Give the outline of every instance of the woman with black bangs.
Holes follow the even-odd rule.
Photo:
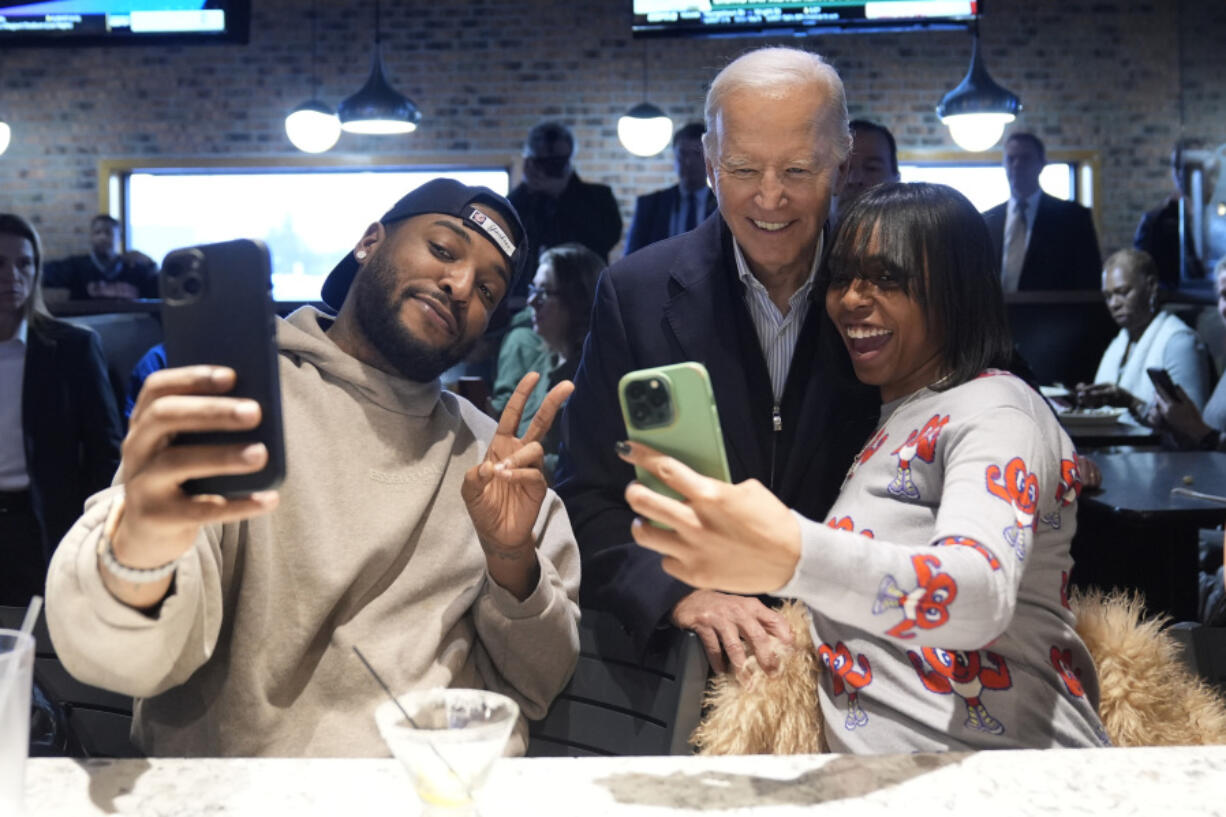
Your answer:
[[[701,477],[680,463],[639,445],[622,444],[623,457],[654,472],[689,501],[674,501],[634,482],[625,493],[635,512],[670,529],[635,521],[635,541],[662,554],[664,570],[695,587],[796,598],[809,604],[819,654],[826,666],[820,690],[826,737],[834,750],[861,753],[1102,745],[1108,743],[1097,715],[1098,683],[1090,656],[1075,632],[1066,594],[1080,482],[1073,445],[1039,394],[1004,369],[1011,352],[995,255],[983,218],[961,194],[939,184],[892,184],[869,191],[845,213],[825,270],[826,307],[861,381],[881,388],[881,423],[852,465],[827,520],[808,520],[788,510],[757,482],[729,485]]]

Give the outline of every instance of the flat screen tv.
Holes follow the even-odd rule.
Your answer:
[[[982,13],[983,0],[815,0],[811,2],[745,2],[741,0],[633,0],[633,32],[635,36],[802,36],[841,32],[907,30],[926,28],[963,28]]]
[[[0,48],[20,46],[67,46],[94,45],[247,42],[249,28],[250,0],[46,0],[39,2],[0,0]]]

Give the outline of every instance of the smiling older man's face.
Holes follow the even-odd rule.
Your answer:
[[[733,91],[724,102],[713,126],[714,156],[707,156],[707,169],[717,196],[720,210],[755,275],[761,278],[807,273],[813,262],[819,236],[828,216],[831,197],[841,179],[836,147],[819,118],[827,103],[823,89],[815,85],[803,85],[772,93],[750,90]]]

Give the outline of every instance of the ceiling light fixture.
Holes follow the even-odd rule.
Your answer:
[[[317,5],[313,1],[311,12],[311,81],[312,95],[310,100],[299,105],[286,116],[285,125],[287,136],[295,147],[306,153],[322,153],[332,148],[338,140],[341,132],[340,122],[334,111],[319,99],[318,90],[317,59],[316,47],[317,41]]]
[[[632,154],[642,157],[649,157],[660,153],[671,141],[673,134],[673,122],[663,110],[647,101],[647,55],[644,47],[643,54],[643,102],[633,107],[619,119],[617,128],[619,141]]]
[[[421,112],[411,100],[394,90],[385,78],[381,53],[380,18],[380,3],[375,1],[375,40],[371,72],[366,83],[359,91],[342,101],[338,107],[338,114],[342,129],[347,132],[363,134],[405,134],[415,130],[421,118]]]
[[[973,39],[971,65],[968,73],[958,86],[944,96],[936,108],[937,115],[949,129],[953,141],[967,151],[978,152],[987,150],[998,142],[1006,124],[1013,121],[1023,107],[1018,97],[994,81],[988,73],[980,53],[978,25],[976,20],[969,28]]]
[[[6,150],[10,143],[11,134],[11,130],[8,124],[1,120],[0,121],[0,155],[2,155]]]

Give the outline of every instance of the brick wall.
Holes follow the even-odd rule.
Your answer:
[[[649,63],[649,98],[680,122],[700,115],[705,84],[719,67],[744,50],[773,42],[799,44],[827,55],[845,77],[851,114],[878,119],[893,128],[903,149],[948,150],[953,147],[932,108],[966,73],[970,41],[964,32],[835,35],[803,40],[631,40],[629,0],[415,0],[384,4],[384,52],[390,80],[422,108],[425,118],[418,132],[404,137],[344,137],[332,154],[357,159],[369,154],[405,158],[472,152],[515,155],[528,128],[546,116],[572,124],[581,146],[575,163],[583,176],[612,184],[628,219],[635,195],[671,182],[669,157],[634,159],[616,143],[616,118],[642,98],[642,59]],[[84,247],[86,222],[97,206],[97,164],[102,158],[130,156],[297,156],[282,129],[285,113],[310,95],[309,3],[304,0],[253,0],[253,32],[248,46],[8,49],[0,53],[0,116],[14,127],[14,142],[0,161],[0,208],[33,216],[53,257]],[[1026,108],[1017,126],[1037,132],[1051,148],[1098,150],[1102,162],[1101,241],[1105,251],[1128,243],[1140,213],[1168,194],[1168,147],[1180,132],[1226,142],[1226,76],[1215,65],[1226,31],[1226,5],[1188,0],[992,0],[981,29],[987,64],[997,80],[1020,95]],[[320,2],[320,96],[333,105],[360,86],[368,70],[372,35],[372,2]]]

